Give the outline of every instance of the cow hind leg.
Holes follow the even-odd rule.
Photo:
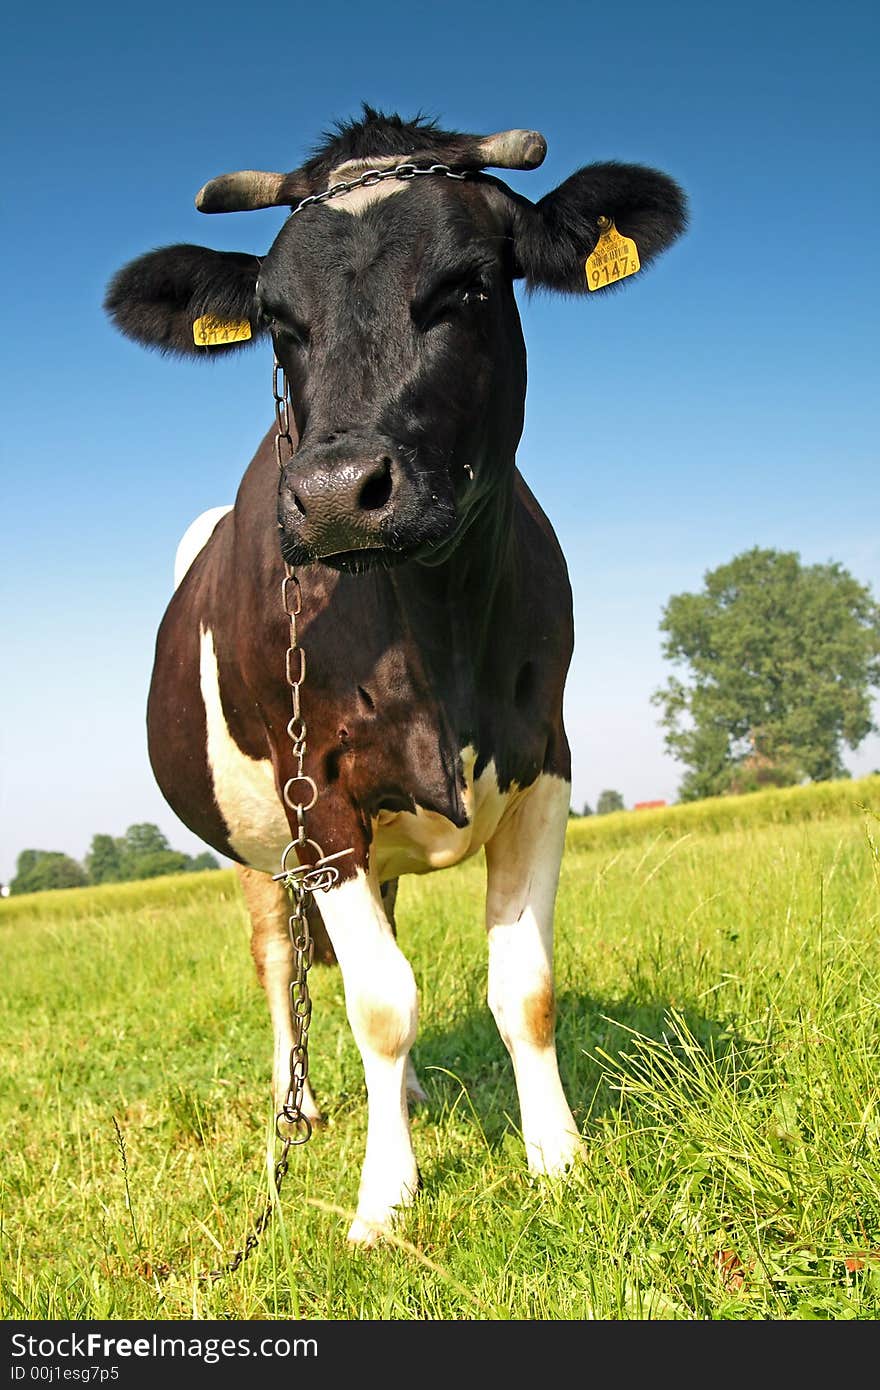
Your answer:
[[[293,951],[288,932],[290,904],[286,890],[266,873],[236,864],[236,869],[251,920],[251,949],[258,977],[266,994],[274,1035],[274,1048],[272,1082],[273,1101],[276,1115],[286,1102],[290,1083],[290,1057],[294,1042],[291,1019],[289,989],[294,976]],[[315,921],[316,958],[327,961],[335,958],[318,914],[309,911],[310,931]],[[314,1125],[322,1119],[310,1085],[306,1079],[302,1106],[303,1112]]]
[[[515,806],[486,847],[489,968],[489,1005],[513,1063],[521,1113],[522,1129],[529,1169],[534,1173],[557,1174],[565,1170],[583,1146],[560,1082],[555,1045],[555,1000],[553,976],[553,913],[569,805],[569,783],[544,774]]]

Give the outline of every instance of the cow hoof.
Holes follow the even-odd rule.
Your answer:
[[[390,1222],[382,1223],[369,1221],[356,1217],[352,1223],[347,1235],[347,1242],[349,1246],[367,1249],[375,1247],[390,1230]]]
[[[586,1147],[578,1135],[565,1132],[556,1142],[528,1146],[528,1164],[530,1174],[535,1177],[558,1178],[563,1176],[579,1161],[586,1157]]]

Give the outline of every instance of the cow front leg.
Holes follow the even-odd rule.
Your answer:
[[[290,1087],[290,1058],[294,1044],[289,990],[294,975],[293,954],[288,928],[291,906],[286,890],[268,874],[240,865],[235,865],[251,921],[251,950],[259,980],[265,991],[273,1028],[274,1044],[272,1083],[273,1102],[276,1116],[285,1105]],[[312,1124],[320,1122],[322,1118],[307,1078],[303,1093],[302,1110]]]
[[[489,1005],[512,1060],[520,1105],[522,1129],[529,1169],[534,1173],[557,1174],[565,1170],[581,1148],[580,1137],[561,1085],[555,1046],[555,994],[553,976],[553,913],[569,809],[570,785],[558,777],[542,775],[505,817],[486,849],[487,870],[488,990]]]
[[[399,880],[395,878],[384,882],[381,886],[381,897],[383,907],[396,940],[397,935],[395,911]],[[408,1099],[411,1105],[418,1105],[427,1102],[427,1096],[418,1079],[411,1056],[407,1058],[406,1071],[406,1091]]]
[[[318,894],[321,914],[342,971],[348,1017],[363,1061],[368,1101],[367,1139],[356,1214],[348,1234],[349,1242],[371,1246],[391,1226],[398,1209],[411,1203],[420,1182],[411,1140],[407,1104],[407,1056],[416,1036],[418,1013],[417,991],[412,969],[397,945],[378,889],[359,868],[354,878]]]

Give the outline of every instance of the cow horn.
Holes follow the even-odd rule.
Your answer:
[[[308,187],[289,174],[245,170],[216,177],[204,185],[196,195],[195,204],[198,210],[204,213],[216,213],[251,210],[289,204],[297,201],[308,192]]]
[[[202,213],[220,213],[249,210],[294,204],[310,192],[309,184],[300,171],[284,174],[246,170],[219,176],[206,183],[196,195],[195,205]],[[538,167],[544,160],[547,150],[546,140],[539,132],[528,130],[508,130],[477,139],[477,151],[483,167],[529,170]]]
[[[538,167],[543,161],[547,152],[547,144],[545,138],[538,131],[515,129],[493,134],[482,138],[479,142],[480,155],[485,165],[490,167],[528,170]]]

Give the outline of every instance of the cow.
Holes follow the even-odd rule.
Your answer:
[[[110,282],[105,306],[119,330],[143,345],[190,358],[223,355],[269,339],[290,391],[275,391],[277,417],[245,472],[233,507],[215,509],[188,536],[178,555],[178,584],[159,629],[147,714],[149,755],[158,784],[175,813],[200,839],[236,862],[252,924],[252,950],[274,1027],[273,1095],[279,1112],[289,1091],[292,1035],[288,994],[293,966],[285,885],[274,876],[286,846],[304,843],[285,786],[299,774],[290,736],[291,688],[284,669],[290,622],[280,597],[286,571],[299,583],[299,637],[309,670],[301,692],[309,736],[303,769],[318,791],[308,811],[308,838],[335,867],[335,882],[315,891],[311,916],[319,955],[341,966],[348,1018],[362,1058],[368,1101],[367,1139],[350,1242],[374,1244],[413,1200],[421,1182],[409,1128],[408,1101],[424,1098],[409,1057],[417,1032],[418,1000],[413,971],[396,941],[394,902],[399,876],[444,868],[485,851],[489,1006],[513,1063],[527,1165],[533,1174],[561,1175],[576,1160],[583,1142],[560,1082],[555,1043],[552,918],[570,801],[570,753],[563,722],[563,692],[573,644],[572,600],[566,565],[553,529],[515,465],[526,392],[526,353],[513,284],[589,297],[586,261],[609,230],[634,242],[642,269],[684,230],[685,194],[665,173],[615,161],[584,166],[534,204],[489,170],[534,169],[547,147],[538,132],[514,130],[487,137],[448,131],[421,117],[409,121],[365,107],[360,118],[337,124],[306,162],[289,174],[243,171],[212,179],[195,200],[205,214],[280,206],[290,211],[265,257],[179,244],[153,251],[123,267]],[[306,1081],[303,1113],[317,1123],[319,1108]]]

